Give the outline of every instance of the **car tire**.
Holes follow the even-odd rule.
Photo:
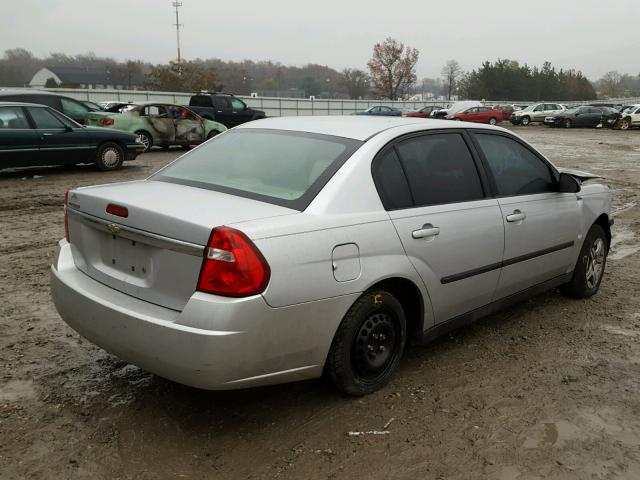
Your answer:
[[[623,130],[627,130],[630,129],[631,123],[630,119],[628,118],[626,118],[621,121],[620,122],[619,129]]]
[[[528,126],[531,122],[530,117],[526,116],[525,116],[521,118],[520,123],[520,124],[524,126]]]
[[[99,170],[106,171],[116,170],[120,168],[124,161],[125,153],[122,146],[114,142],[105,142],[99,146],[96,154],[96,158],[95,162]]]
[[[334,337],[325,366],[325,372],[332,382],[340,391],[353,396],[362,396],[378,390],[386,385],[398,368],[406,343],[406,318],[401,304],[394,296],[384,290],[373,290],[362,295],[352,306],[343,319]]]
[[[152,135],[145,131],[139,131],[134,132],[134,133],[139,136],[141,140],[145,147],[144,152],[144,153],[148,152],[153,145],[153,139]]]
[[[207,140],[209,140],[213,138],[219,134],[220,132],[216,130],[212,130],[207,136]]]
[[[488,123],[490,124],[488,125],[496,125],[497,123],[497,119],[493,117],[491,118],[490,118]]]
[[[191,145],[182,145],[180,146],[182,150],[187,151],[191,150]]]
[[[572,128],[572,121],[569,119],[565,119],[563,123],[564,128]]]
[[[574,269],[572,280],[568,283],[561,286],[561,292],[566,295],[575,298],[587,298],[593,296],[599,289],[604,274],[609,245],[607,237],[603,228],[598,223],[591,226],[586,236]]]

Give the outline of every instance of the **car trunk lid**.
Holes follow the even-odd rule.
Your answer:
[[[69,192],[68,215],[70,237],[76,267],[92,278],[119,291],[164,307],[181,310],[195,290],[206,244],[212,229],[217,226],[299,213],[295,210],[241,197],[199,188],[157,181],[136,181],[125,183],[77,189]],[[117,214],[106,213],[108,208]]]

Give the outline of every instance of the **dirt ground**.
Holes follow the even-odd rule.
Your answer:
[[[41,169],[0,174],[0,479],[153,479],[176,478],[213,479],[309,478],[472,479],[523,480],[544,479],[640,479],[640,178],[640,131],[556,130],[539,127],[515,128],[559,166],[578,168],[602,174],[615,192],[614,242],[600,294],[586,301],[569,300],[553,291],[491,317],[425,347],[409,350],[395,379],[380,392],[361,399],[345,398],[320,380],[236,392],[207,392],[179,385],[147,373],[108,354],[83,340],[60,320],[50,300],[48,271],[58,239],[63,235],[62,197],[67,188],[142,178],[181,153],[177,151],[147,153],[118,172],[103,173],[87,167]],[[387,435],[347,436],[349,431],[389,430]]]

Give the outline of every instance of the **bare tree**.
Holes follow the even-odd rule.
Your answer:
[[[368,74],[362,70],[346,68],[341,72],[341,83],[345,88],[350,99],[355,99],[362,98],[366,96],[369,90],[369,82],[370,80]]]
[[[368,67],[371,73],[372,81],[375,89],[379,95],[392,99],[398,98],[402,94],[406,93],[415,82],[417,78],[415,71],[415,67],[418,61],[419,53],[417,49],[405,45],[392,38],[388,37],[383,43],[374,44],[373,55],[368,63]]]
[[[600,90],[602,94],[608,97],[618,97],[622,95],[624,91],[623,81],[622,83],[623,78],[621,74],[617,71],[610,71],[605,74],[599,81]]]
[[[449,60],[445,65],[442,70],[441,74],[444,80],[447,90],[448,98],[450,101],[452,94],[456,87],[456,85],[463,73],[463,71],[459,63],[455,60]]]

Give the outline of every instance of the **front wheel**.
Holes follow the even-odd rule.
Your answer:
[[[124,160],[124,151],[122,147],[116,143],[110,142],[106,142],[99,147],[97,153],[95,162],[99,170],[103,171],[107,171],[119,169],[122,165]]]
[[[529,117],[528,116],[524,116],[521,120],[521,125],[526,126],[528,126],[530,123],[531,122]]]
[[[349,395],[360,396],[379,390],[388,382],[398,368],[406,342],[406,320],[403,308],[396,298],[386,291],[375,290],[365,294],[356,301],[344,317],[334,337],[326,362],[325,371],[338,389]]]
[[[630,119],[628,118],[626,118],[620,122],[619,128],[622,130],[627,130],[630,128],[631,124]]]
[[[561,291],[566,295],[576,298],[586,298],[594,295],[599,289],[605,269],[608,250],[608,240],[603,228],[599,225],[593,224],[587,234],[574,269],[572,280],[561,287]]]

